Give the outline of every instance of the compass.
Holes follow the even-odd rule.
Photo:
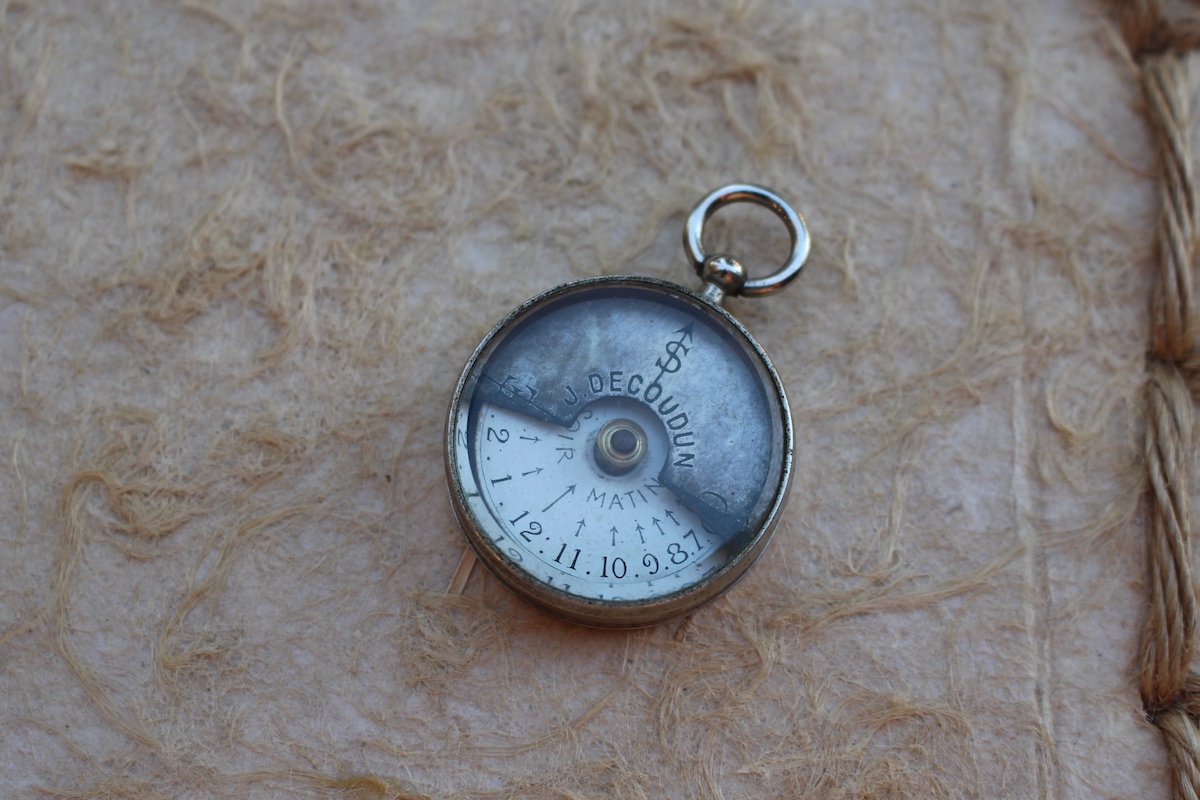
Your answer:
[[[704,284],[695,291],[661,280],[630,276],[590,278],[567,283],[528,300],[495,326],[469,359],[453,396],[446,433],[446,465],[453,509],[475,556],[512,591],[555,615],[587,626],[621,628],[653,625],[688,613],[730,589],[764,551],[782,511],[790,484],[793,440],[790,413],[781,381],[757,341],[721,306],[728,295],[761,296],[781,289],[799,274],[810,248],[802,217],[774,191],[748,184],[734,184],[713,191],[694,208],[684,230],[684,245]],[[753,281],[730,255],[706,255],[701,242],[705,221],[723,206],[751,202],[772,210],[786,225],[792,243],[788,260],[776,273]]]

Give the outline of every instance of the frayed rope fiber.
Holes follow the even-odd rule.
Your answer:
[[[1196,587],[1191,565],[1189,493],[1194,399],[1200,393],[1195,336],[1197,323],[1192,296],[1192,263],[1196,245],[1196,185],[1190,149],[1190,127],[1185,53],[1200,45],[1200,14],[1193,12],[1169,18],[1162,0],[1135,0],[1122,6],[1122,32],[1139,67],[1147,112],[1160,152],[1159,269],[1155,275],[1150,313],[1150,334],[1145,391],[1144,463],[1147,481],[1148,533],[1147,565],[1150,606],[1143,631],[1140,653],[1140,690],[1145,711],[1163,733],[1169,751],[1174,798],[1200,798],[1200,680],[1192,671],[1197,622]]]

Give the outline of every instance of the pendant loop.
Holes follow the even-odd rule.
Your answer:
[[[705,264],[709,257],[703,250],[702,238],[705,222],[718,210],[733,203],[748,202],[762,206],[774,212],[787,227],[791,240],[791,250],[788,258],[779,270],[765,277],[746,281],[739,290],[724,292],[752,297],[770,294],[783,288],[798,276],[810,252],[810,237],[802,216],[781,197],[767,188],[751,184],[729,184],[710,193],[691,212],[684,230],[684,245],[698,274],[704,277]]]

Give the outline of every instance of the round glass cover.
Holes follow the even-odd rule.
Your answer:
[[[611,627],[647,626],[685,613],[723,593],[762,552],[784,501],[790,474],[792,425],[781,385],[763,351],[731,316],[676,285],[643,278],[606,278],[577,281],[532,299],[499,324],[470,359],[454,396],[448,428],[447,465],[456,514],[477,556],[513,590],[560,616],[587,624]]]

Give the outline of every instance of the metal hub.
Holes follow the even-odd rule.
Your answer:
[[[613,475],[622,475],[634,469],[646,455],[648,449],[647,438],[643,429],[634,421],[622,417],[607,422],[597,434],[595,449],[595,461],[607,473]]]

